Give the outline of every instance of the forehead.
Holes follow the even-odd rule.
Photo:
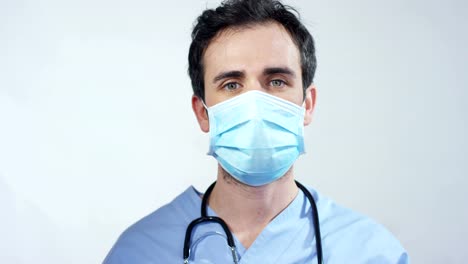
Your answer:
[[[233,70],[245,70],[246,72],[258,70],[262,70],[266,67],[279,66],[288,67],[294,70],[300,76],[300,58],[299,51],[292,39],[290,35],[283,26],[275,22],[269,22],[267,23],[250,25],[241,27],[229,28],[222,31],[210,42],[204,54],[203,59],[205,71],[205,80],[209,82],[206,78],[209,78],[219,72]]]

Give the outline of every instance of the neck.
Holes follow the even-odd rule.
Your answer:
[[[240,241],[246,249],[248,248],[268,223],[289,205],[293,201],[297,194],[298,190],[293,178],[292,168],[282,177],[272,183],[262,186],[254,187],[243,184],[236,180],[220,167],[218,167],[218,173],[217,182],[208,202],[210,206],[228,225],[230,229]]]

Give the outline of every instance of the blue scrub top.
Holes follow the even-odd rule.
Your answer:
[[[201,195],[194,187],[190,187],[171,202],[145,217],[130,227],[122,234],[105,259],[103,264],[161,264],[183,263],[183,249],[186,228],[193,219],[200,217]],[[317,203],[321,229],[324,263],[331,264],[355,263],[378,264],[402,264],[409,263],[407,253],[396,238],[381,225],[366,217],[340,206],[309,188]],[[271,221],[256,239],[252,245],[246,250],[234,235],[240,264],[276,263],[280,264],[291,263],[317,263],[315,239],[310,203],[300,190],[297,196],[290,205]],[[190,263],[216,264],[233,263],[231,253],[228,247],[225,234],[220,226],[214,222],[200,225],[193,230]],[[212,209],[208,208],[208,215],[216,215]]]

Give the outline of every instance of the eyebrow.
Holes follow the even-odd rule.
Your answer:
[[[283,74],[289,75],[293,77],[295,77],[295,75],[294,71],[287,67],[272,67],[270,68],[265,68],[263,72],[263,75]]]
[[[213,80],[213,83],[215,83],[223,79],[230,78],[241,78],[245,77],[245,73],[242,71],[229,71],[225,72],[222,72],[216,76]]]

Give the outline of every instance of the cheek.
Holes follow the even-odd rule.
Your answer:
[[[291,89],[290,91],[275,95],[281,98],[296,104],[300,106],[302,106],[303,102],[303,93],[302,89]]]
[[[226,94],[216,90],[215,88],[211,88],[213,89],[209,89],[205,90],[205,102],[208,107],[215,105],[230,98]]]

